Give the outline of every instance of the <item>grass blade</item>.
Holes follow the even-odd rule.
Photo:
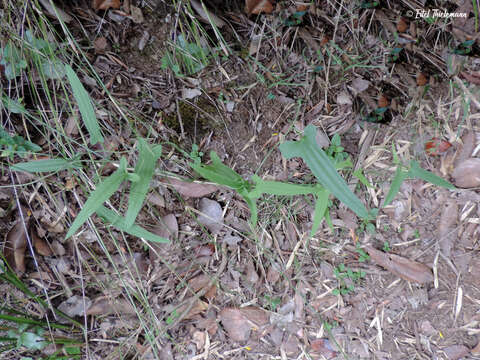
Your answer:
[[[70,65],[66,65],[66,74],[72,88],[73,94],[78,104],[81,115],[86,128],[90,135],[90,143],[93,145],[99,142],[103,143],[103,137],[102,137],[99,125],[97,121],[95,112],[89,96],[87,92],[83,86],[80,80]]]
[[[171,241],[165,238],[164,238],[152,233],[141,227],[137,225],[126,226],[126,222],[125,218],[117,214],[113,211],[108,209],[101,205],[96,211],[97,214],[118,229],[127,233],[134,236],[150,241],[160,243],[168,243]]]
[[[403,169],[402,165],[398,165],[396,171],[394,178],[390,187],[390,189],[384,201],[383,207],[385,207],[389,205],[393,200],[399,191],[401,186],[401,185],[406,178],[409,174],[409,172]]]
[[[440,177],[429,171],[425,170],[421,168],[417,161],[411,159],[410,166],[409,176],[423,180],[431,183],[435,185],[443,187],[448,189],[455,190],[456,188],[454,185]]]
[[[258,198],[265,193],[273,195],[303,195],[315,193],[319,191],[318,186],[304,185],[294,184],[275,181],[266,181],[262,179],[255,174],[252,178],[255,184],[255,188],[249,193],[250,197],[254,198]]]
[[[365,219],[369,218],[369,213],[362,202],[350,189],[343,178],[338,174],[333,163],[323,150],[316,144],[316,129],[314,125],[310,125],[305,128],[304,137],[299,141],[295,142],[289,141],[280,145],[280,149],[283,155],[288,158],[299,156],[303,159],[321,184],[326,188],[338,199],[353,211],[360,217]]]
[[[80,168],[79,164],[73,161],[62,159],[43,159],[34,161],[18,163],[11,166],[10,168],[15,171],[23,171],[31,173],[44,172],[54,172],[74,168]]]
[[[157,161],[161,154],[161,147],[156,147],[152,150],[145,140],[140,138],[138,140],[139,152],[139,156],[134,173],[139,176],[139,180],[132,183],[129,196],[128,209],[125,218],[125,226],[128,228],[133,225],[138,214],[146,197],[156,164]]]
[[[126,159],[122,158],[120,162],[120,167],[102,182],[98,184],[95,190],[90,195],[88,199],[85,203],[82,209],[73,222],[66,236],[66,240],[75,233],[83,224],[119,187],[128,175],[126,169]]]

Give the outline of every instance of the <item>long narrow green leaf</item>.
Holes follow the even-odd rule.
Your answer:
[[[80,168],[79,162],[63,159],[43,159],[34,161],[18,163],[11,166],[11,169],[15,171],[23,171],[31,173],[42,172],[54,172],[74,168]]]
[[[265,193],[273,195],[303,195],[315,193],[319,191],[318,186],[304,185],[294,184],[275,181],[267,181],[262,179],[256,175],[251,178],[255,184],[255,188],[248,194],[253,198],[258,198]]]
[[[409,176],[423,180],[431,183],[438,186],[453,190],[457,188],[454,185],[440,177],[429,171],[422,169],[416,160],[411,160],[410,165],[410,169]]]
[[[299,156],[303,159],[321,184],[326,188],[337,198],[352,210],[360,217],[365,219],[369,218],[369,213],[362,202],[350,189],[343,178],[338,174],[333,163],[321,148],[316,144],[316,129],[314,125],[310,125],[305,128],[304,136],[300,141],[294,142],[290,141],[280,145],[280,149],[283,155],[288,158]]]
[[[132,183],[129,196],[128,209],[125,218],[125,226],[128,228],[133,225],[138,214],[146,197],[156,164],[157,161],[161,154],[161,146],[157,146],[152,150],[145,140],[140,138],[138,140],[139,154],[138,161],[135,168],[135,174],[139,177],[138,181]]]
[[[126,219],[117,214],[113,211],[108,209],[101,205],[96,211],[97,214],[118,229],[127,233],[134,236],[150,241],[160,243],[168,243],[171,241],[165,238],[164,238],[152,233],[141,227],[135,224],[130,226],[126,226]]]
[[[312,227],[311,232],[311,236],[314,236],[320,225],[323,218],[324,218],[328,205],[328,200],[330,193],[331,192],[326,189],[322,189],[318,194],[317,192],[317,201],[316,199],[314,214]]]
[[[72,88],[73,94],[78,104],[79,110],[82,116],[83,121],[88,132],[90,136],[90,143],[93,145],[99,142],[103,143],[103,139],[93,106],[89,96],[75,72],[70,65],[66,65],[66,74],[70,84]]]
[[[73,235],[102,204],[119,188],[120,184],[124,181],[128,174],[127,175],[126,167],[127,163],[125,158],[122,158],[120,162],[120,167],[102,182],[98,184],[95,190],[90,195],[88,199],[85,203],[82,209],[73,222],[66,236],[66,239]]]
[[[408,171],[403,169],[402,165],[398,165],[396,171],[396,172],[388,193],[384,201],[383,207],[384,207],[388,206],[395,197],[396,196],[400,189],[401,185],[408,175],[409,173]]]

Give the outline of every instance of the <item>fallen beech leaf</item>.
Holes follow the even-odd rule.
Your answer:
[[[377,250],[371,246],[366,246],[366,249],[372,260],[374,262],[396,275],[406,280],[423,284],[433,281],[433,276],[430,268],[423,264],[418,262],[409,260],[403,257],[394,254],[390,254]]]
[[[425,150],[428,155],[433,156],[437,156],[449,149],[452,145],[451,143],[445,140],[442,140],[438,138],[432,138],[430,141],[426,142],[425,146]]]
[[[175,178],[165,178],[164,181],[168,184],[172,185],[179,194],[183,196],[195,198],[200,198],[210,194],[218,190],[217,186],[210,184],[205,184],[190,182],[182,181]]]
[[[219,315],[222,324],[231,339],[238,342],[244,342],[249,339],[251,331],[256,329],[269,323],[269,317],[266,311],[262,309],[254,307],[246,307],[241,309],[235,308],[227,308],[222,310]]]
[[[111,8],[115,9],[119,9],[120,7],[120,0],[93,0],[92,2],[92,6],[95,11],[100,10],[107,10]]]
[[[417,85],[420,86],[425,86],[428,81],[428,79],[424,73],[420,72],[417,74],[416,81]]]
[[[255,14],[259,14],[263,12],[268,14],[272,12],[273,10],[273,6],[270,0],[246,0],[245,10],[248,15]]]
[[[94,298],[92,305],[88,309],[85,315],[108,315],[112,314],[127,315],[132,315],[136,313],[135,309],[130,302],[124,299],[111,298],[109,297],[101,296],[95,299]]]
[[[455,168],[452,174],[454,181],[455,185],[462,188],[472,188],[480,186],[480,158],[470,158],[458,164]]]
[[[23,273],[26,271],[25,262],[25,252],[27,245],[27,235],[25,231],[25,227],[22,221],[18,221],[11,229],[7,234],[5,243],[4,248],[4,255],[6,260],[11,267],[16,271]]]

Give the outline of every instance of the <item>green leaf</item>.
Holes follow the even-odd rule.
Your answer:
[[[373,184],[372,186],[367,179],[363,174],[362,168],[357,170],[352,173],[352,174],[359,179],[360,182],[367,187],[372,188],[373,188]]]
[[[328,198],[330,194],[330,193],[327,189],[323,189],[318,193],[317,194],[317,201],[316,199],[314,214],[312,227],[310,236],[314,236],[320,225],[323,218],[324,218],[327,211],[328,203]]]
[[[117,214],[113,211],[108,209],[103,206],[99,206],[96,210],[97,215],[103,218],[108,222],[118,229],[127,233],[134,236],[150,241],[160,243],[168,243],[171,241],[150,232],[143,228],[135,224],[130,226],[126,226],[126,219]]]
[[[421,168],[417,161],[411,159],[410,166],[409,176],[423,180],[431,183],[435,185],[443,187],[448,189],[455,190],[456,188],[454,185],[440,177],[429,171],[425,170]]]
[[[125,225],[127,228],[133,225],[138,214],[146,197],[158,158],[161,156],[161,148],[156,147],[155,153],[143,138],[138,139],[139,155],[134,174],[138,176],[140,180],[133,182],[130,190],[128,206],[127,212],[125,218]]]
[[[125,157],[120,160],[120,167],[102,182],[98,184],[95,190],[90,195],[88,199],[85,203],[82,209],[73,222],[66,236],[66,239],[73,235],[102,204],[116,191],[127,176],[126,166],[127,164]]]
[[[287,158],[298,156],[303,159],[321,184],[326,188],[337,198],[353,211],[361,218],[368,218],[369,214],[363,203],[350,189],[343,178],[338,174],[333,163],[324,152],[317,144],[315,139],[316,135],[316,129],[314,125],[310,125],[305,128],[304,137],[299,141],[294,142],[289,141],[280,145],[280,149],[283,155]]]
[[[2,96],[1,100],[2,106],[12,113],[17,114],[26,114],[27,112],[25,108],[21,103],[20,101],[12,99],[7,96]]]
[[[37,335],[37,334],[29,332],[24,332],[20,334],[20,335],[17,342],[17,345],[21,346],[25,346],[27,348],[31,350],[40,350],[44,348],[48,344],[43,337]]]
[[[23,171],[31,173],[44,172],[54,172],[74,168],[80,168],[79,163],[75,161],[62,159],[41,159],[43,160],[38,160],[27,162],[18,163],[11,166],[11,169],[15,171]]]
[[[96,118],[95,112],[89,96],[87,92],[80,81],[80,80],[70,65],[66,65],[65,68],[67,77],[72,88],[73,94],[78,104],[81,115],[86,128],[90,135],[90,143],[93,145],[99,142],[103,143],[103,138],[101,134],[100,128]]]
[[[394,178],[390,187],[390,189],[384,201],[383,207],[385,207],[389,205],[393,200],[399,191],[401,186],[401,185],[408,175],[409,173],[408,171],[404,170],[402,165],[398,165],[396,171]]]
[[[315,193],[322,189],[318,187],[320,186],[303,185],[273,181],[266,181],[262,179],[256,175],[251,178],[255,184],[255,186],[253,190],[249,192],[249,196],[253,198],[258,198],[265,193],[273,195],[303,195]]]

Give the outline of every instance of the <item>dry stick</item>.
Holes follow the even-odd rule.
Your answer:
[[[181,114],[179,104],[179,102],[177,98],[175,100],[176,104],[177,116],[180,127],[181,133],[181,139],[185,139],[185,136],[183,123]]]

